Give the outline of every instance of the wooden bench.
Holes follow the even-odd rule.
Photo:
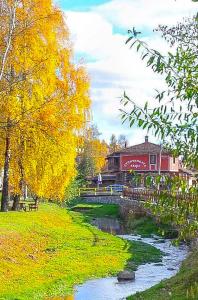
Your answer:
[[[38,210],[38,200],[35,200],[35,203],[31,203],[27,204],[29,205],[29,211],[36,210],[34,211]]]

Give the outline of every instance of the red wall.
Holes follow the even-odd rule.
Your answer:
[[[163,156],[162,154],[161,161],[161,170],[170,170],[169,161],[169,157],[167,156]]]

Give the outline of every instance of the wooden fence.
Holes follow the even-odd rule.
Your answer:
[[[166,191],[148,190],[138,190],[130,188],[123,190],[123,196],[127,197],[134,200],[147,201],[156,201],[161,197],[163,196],[167,198],[171,198],[180,201],[184,200],[185,201],[193,201],[197,200],[198,202],[198,194],[187,193],[177,192]]]

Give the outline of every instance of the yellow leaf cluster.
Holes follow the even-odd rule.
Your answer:
[[[20,181],[28,186],[31,191],[38,196],[50,198],[62,198],[66,187],[76,175],[76,169],[75,162],[78,143],[78,131],[84,128],[89,117],[90,102],[89,91],[89,79],[83,66],[75,66],[72,60],[72,51],[69,38],[68,30],[65,24],[62,12],[54,6],[51,0],[16,0],[4,1],[9,9],[4,11],[0,20],[0,58],[0,62],[8,47],[8,49],[4,66],[0,63],[0,72],[3,66],[3,76],[0,81],[0,168],[4,165],[5,157],[6,137],[10,140],[9,150],[10,156],[9,174],[11,190],[15,193],[21,193]],[[10,32],[9,24],[10,18],[9,12],[15,8],[15,17],[13,30],[10,40],[9,49],[7,43]]]
[[[84,132],[82,132],[79,139],[80,143],[78,145],[78,166],[79,174],[85,177],[90,176],[92,176],[102,171],[104,168],[106,164],[106,159],[108,152],[108,146],[105,141],[101,141],[99,137],[100,135],[99,130],[98,132],[97,126],[93,125],[89,126],[90,127],[85,128]]]
[[[95,166],[95,172],[97,173],[101,172],[104,167],[106,163],[106,158],[108,153],[108,149],[107,145],[103,140],[102,143],[99,139],[95,139],[91,141],[91,145],[93,158]]]

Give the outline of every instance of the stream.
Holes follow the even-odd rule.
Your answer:
[[[161,263],[147,263],[138,267],[137,271],[135,271],[135,280],[130,282],[118,283],[117,277],[110,277],[92,280],[90,280],[81,285],[75,287],[75,291],[74,300],[125,300],[129,296],[141,291],[143,291],[160,282],[161,280],[169,278],[175,275],[178,271],[182,261],[184,260],[187,255],[187,245],[181,245],[177,248],[171,244],[171,240],[164,240],[156,236],[149,238],[141,238],[141,236],[135,235],[127,235],[123,234],[124,230],[122,226],[120,225],[118,220],[105,218],[98,218],[93,220],[93,225],[104,231],[119,235],[121,238],[134,241],[141,241],[151,245],[159,249],[165,253]]]

